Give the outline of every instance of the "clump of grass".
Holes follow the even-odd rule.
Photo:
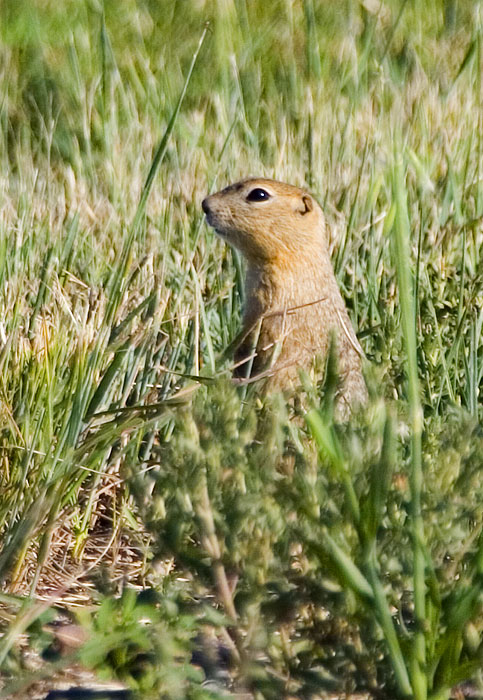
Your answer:
[[[217,632],[231,648],[239,681],[267,697],[344,686],[404,695],[446,697],[453,682],[473,675],[480,648],[478,539],[481,526],[480,433],[483,362],[482,342],[481,22],[479,3],[365,3],[349,0],[342,9],[329,3],[251,3],[229,0],[215,5],[201,1],[180,12],[177,3],[112,5],[16,2],[2,5],[0,105],[0,340],[1,578],[5,587],[35,601],[5,617],[1,656],[8,667],[21,632],[30,630],[52,566],[61,581],[73,581],[64,561],[83,568],[85,543],[105,526],[110,562],[120,533],[151,532],[156,557],[171,556],[189,581],[189,595],[212,595],[229,620],[216,621]],[[219,357],[239,329],[242,271],[240,261],[204,228],[198,202],[207,191],[251,173],[309,185],[327,212],[336,274],[376,376],[373,403],[358,428],[336,429],[315,406],[308,419],[320,454],[316,464],[311,438],[288,423],[283,406],[268,407],[260,415],[249,394],[244,404],[229,387],[209,381],[225,367]],[[133,583],[153,575],[147,560]],[[193,389],[193,377],[202,377],[202,389]],[[376,668],[370,658],[387,659]]]
[[[234,681],[239,689],[248,688],[269,697],[290,693],[304,697],[317,690],[382,692],[391,697],[450,697],[452,687],[472,676],[479,669],[480,629],[477,614],[481,597],[479,526],[472,532],[482,509],[477,495],[465,500],[467,511],[454,519],[472,543],[463,556],[452,562],[452,575],[447,575],[452,548],[441,525],[441,510],[432,490],[420,488],[420,512],[415,512],[411,440],[396,438],[401,419],[379,401],[370,406],[371,421],[353,428],[336,426],[314,407],[307,417],[319,451],[319,463],[307,445],[308,437],[289,426],[284,404],[267,404],[261,413],[241,402],[232,386],[222,383],[198,392],[191,409],[180,412],[171,439],[152,454],[158,464],[147,474],[133,477],[133,487],[157,556],[172,555],[182,570],[189,573],[196,596],[213,602],[228,618],[217,630],[219,642],[231,649]],[[457,513],[468,481],[483,447],[472,422],[459,424],[457,431],[465,431],[472,445],[452,486],[450,512]],[[425,529],[415,534],[415,518],[424,516]],[[436,448],[441,455],[447,448],[439,434]],[[415,604],[418,592],[424,598],[422,613]],[[423,555],[423,571],[417,570],[419,552]]]

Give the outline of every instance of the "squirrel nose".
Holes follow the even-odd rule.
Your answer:
[[[202,202],[202,208],[205,214],[207,214],[211,211],[210,210],[208,203],[208,198],[205,198]]]

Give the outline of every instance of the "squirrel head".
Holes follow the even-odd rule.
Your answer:
[[[287,184],[264,178],[249,178],[231,185],[203,200],[202,207],[208,222],[223,239],[241,251],[250,263],[257,265],[278,265],[282,267],[294,266],[299,262],[304,264],[314,258],[318,260],[321,254],[327,252],[326,228],[325,219],[320,206],[310,194],[299,188]]]

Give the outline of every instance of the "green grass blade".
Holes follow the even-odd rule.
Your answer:
[[[407,205],[407,197],[403,166],[403,155],[400,137],[395,140],[394,163],[394,196],[396,204],[396,215],[394,225],[394,262],[397,274],[403,339],[405,343],[411,435],[411,471],[410,476],[411,498],[411,515],[413,559],[414,605],[417,629],[412,652],[411,679],[415,700],[426,700],[428,688],[428,680],[426,674],[426,644],[425,635],[426,593],[424,552],[421,545],[425,540],[421,504],[423,480],[422,449],[422,438],[423,418],[420,397],[417,356],[416,327],[416,319],[413,280],[411,270],[410,228]]]

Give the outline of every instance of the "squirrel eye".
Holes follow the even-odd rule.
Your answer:
[[[247,201],[256,202],[267,201],[270,197],[269,193],[265,190],[261,188],[256,188],[251,190],[246,197]]]

